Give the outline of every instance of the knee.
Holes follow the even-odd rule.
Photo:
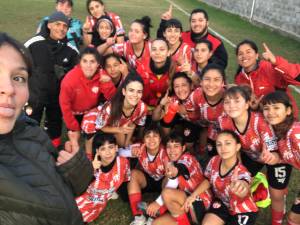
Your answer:
[[[165,203],[169,203],[171,200],[172,202],[172,200],[174,193],[174,189],[168,188],[164,188],[162,192],[162,197]]]
[[[135,186],[135,187],[137,186],[141,186],[142,178],[143,175],[141,171],[134,169],[131,172],[131,178],[129,182],[128,187],[130,190],[130,187]]]

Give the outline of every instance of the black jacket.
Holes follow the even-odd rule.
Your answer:
[[[84,192],[93,176],[93,170],[91,164],[86,157],[83,151],[79,151],[70,161],[58,167],[55,165],[55,161],[53,155],[57,154],[48,137],[41,128],[28,119],[24,117],[17,122],[12,132],[4,135],[0,135],[0,225],[9,225],[83,225],[82,218],[74,199],[74,195],[79,195]]]
[[[28,48],[32,56],[34,69],[33,74],[29,79],[30,100],[31,102],[42,101],[48,101],[48,95],[58,97],[59,93],[60,85],[60,81],[64,75],[76,65],[78,60],[78,50],[74,47],[71,44],[67,43],[67,39],[59,41],[54,40],[49,37],[49,33],[40,33],[39,35],[35,36],[27,41],[24,45]]]

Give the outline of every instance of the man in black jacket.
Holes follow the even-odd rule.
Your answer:
[[[45,127],[55,147],[60,146],[60,140],[62,124],[62,117],[59,105],[59,100],[60,82],[63,76],[76,65],[78,56],[77,49],[71,45],[67,43],[66,35],[69,24],[69,19],[61,12],[54,12],[49,18],[48,25],[47,23],[48,30],[30,39],[25,43],[25,47],[27,47],[31,53],[33,60],[34,68],[34,72],[29,81],[30,98],[28,103],[32,110],[30,117],[41,123],[42,116],[45,108]]]

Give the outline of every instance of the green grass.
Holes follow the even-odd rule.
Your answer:
[[[197,7],[201,7],[208,11],[210,19],[210,27],[217,31],[236,44],[245,38],[254,40],[258,44],[260,49],[262,49],[261,43],[266,42],[272,51],[277,55],[281,55],[292,62],[300,62],[300,42],[294,39],[282,35],[277,32],[264,27],[258,27],[251,24],[238,16],[216,9],[198,1],[194,0],[175,0],[173,1],[188,12]],[[9,33],[20,41],[24,42],[33,35],[40,20],[45,16],[51,14],[54,10],[54,0],[32,0],[4,1],[0,1],[0,30]],[[105,2],[109,11],[115,12],[121,16],[123,24],[127,30],[131,21],[148,14],[153,20],[152,38],[156,36],[156,29],[159,23],[161,13],[168,9],[169,3],[164,0],[106,0]],[[120,200],[109,201],[107,208],[93,225],[124,225],[129,224],[132,218],[128,204],[124,203]],[[298,171],[294,171],[289,186],[290,193],[288,197],[288,210],[297,192],[300,188],[300,183],[298,181],[300,176]],[[236,70],[237,66],[234,49],[225,42],[225,46],[229,54],[229,65],[227,69],[227,75],[231,82]],[[85,0],[74,0],[75,4],[74,16],[84,21],[86,15]],[[261,211],[257,224],[270,224],[270,217],[269,208]],[[174,17],[180,19],[187,30],[188,28],[188,17],[174,7]],[[299,95],[295,94],[299,104]]]

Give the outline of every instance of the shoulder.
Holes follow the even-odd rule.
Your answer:
[[[208,39],[211,43],[212,41],[212,44],[218,45],[222,44],[222,40],[218,37],[214,35],[209,32],[207,35],[207,41]]]
[[[27,49],[28,48],[34,44],[37,43],[47,40],[43,37],[44,36],[38,35],[36,36],[35,36],[31,38],[27,41],[24,43],[24,45]]]
[[[73,51],[77,56],[79,53],[78,49],[69,42],[66,44],[66,47],[71,51]]]

